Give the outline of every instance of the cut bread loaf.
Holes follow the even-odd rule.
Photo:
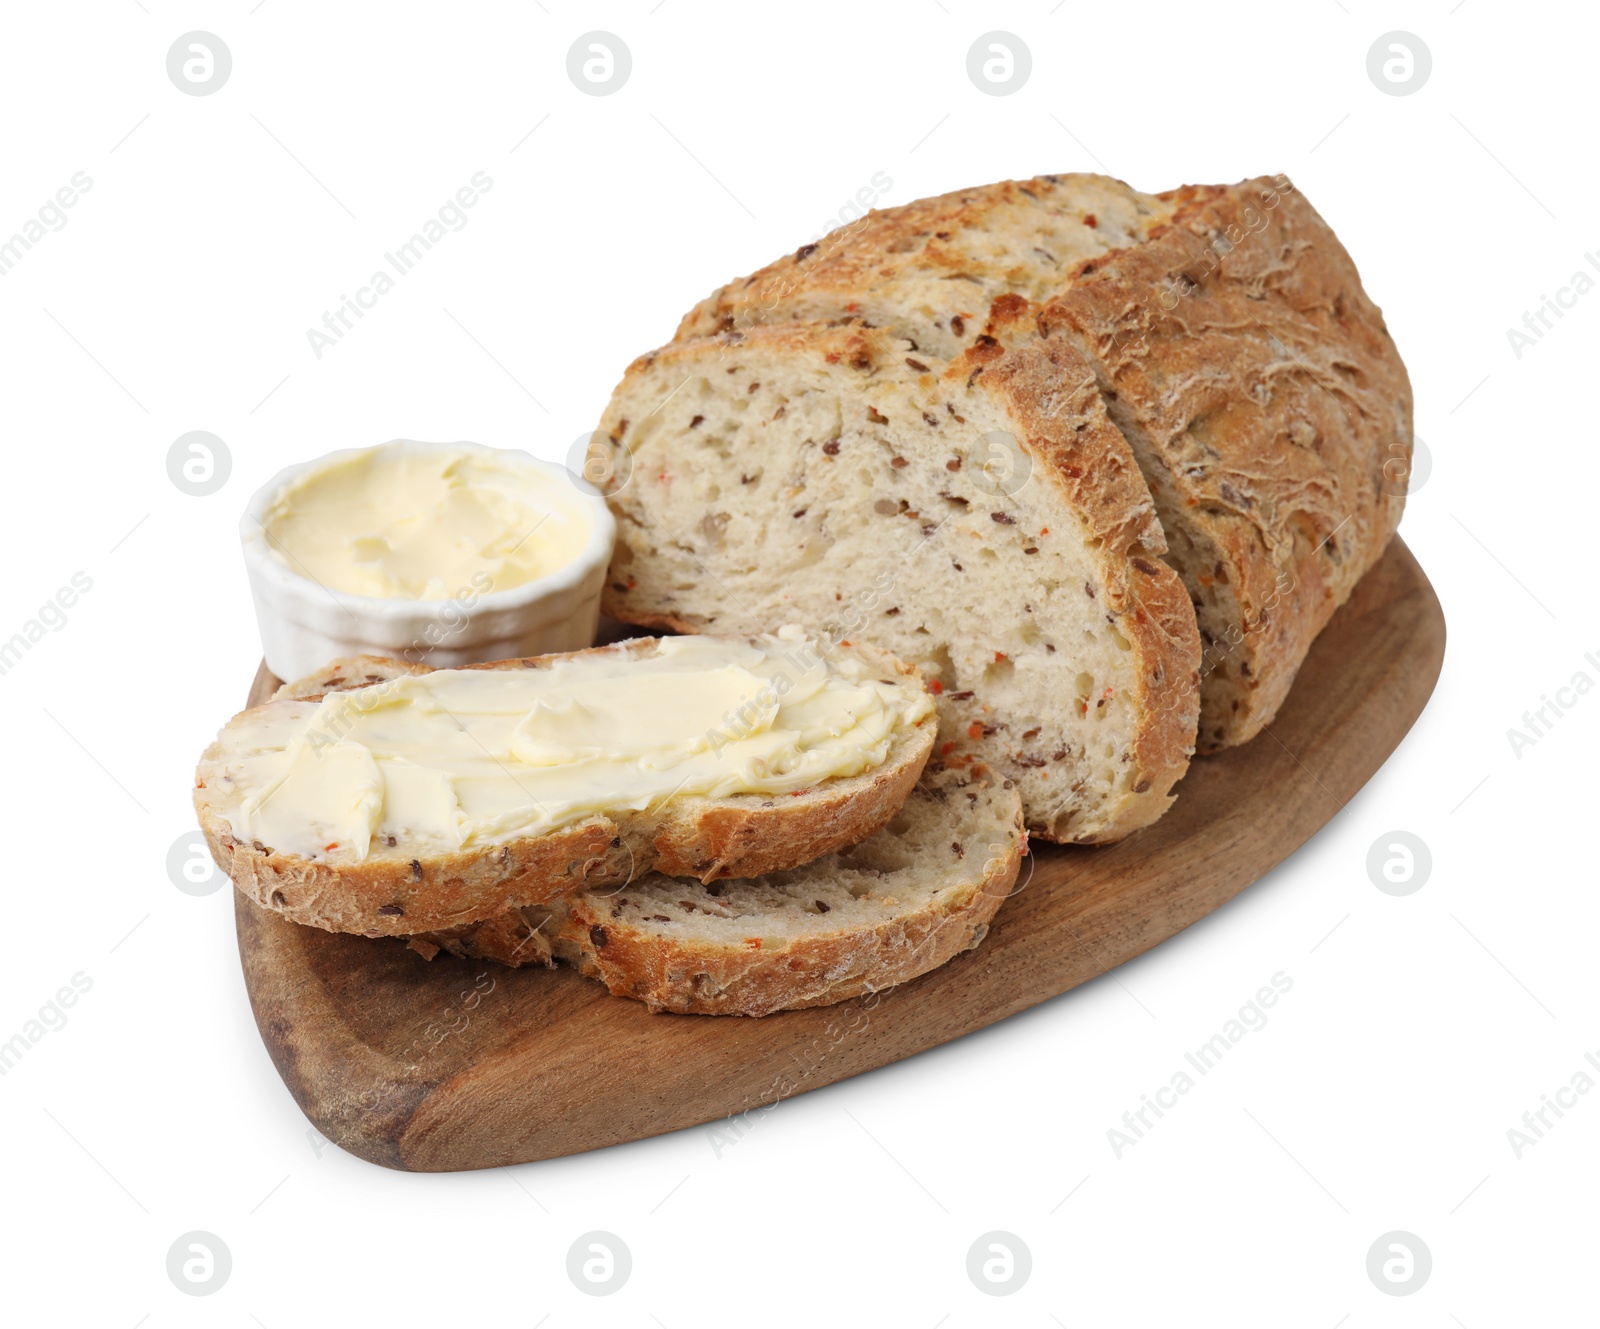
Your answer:
[[[1049,839],[1089,842],[1112,840],[1159,817],[1194,748],[1199,641],[1193,612],[1178,576],[1159,558],[1165,547],[1155,510],[1127,443],[1105,411],[1092,371],[1067,341],[1023,338],[1013,351],[986,337],[947,366],[873,331],[796,323],[672,344],[630,366],[590,444],[612,470],[619,537],[604,598],[604,611],[626,621],[687,631],[744,631],[795,620],[836,640],[872,640],[925,670],[939,701],[941,751],[946,762],[970,761],[1016,783],[1031,831]]]
[[[421,842],[400,825],[393,834],[374,833],[363,857],[339,844],[297,853],[254,839],[248,833],[248,799],[261,783],[256,756],[308,732],[324,696],[342,695],[347,707],[365,705],[359,694],[370,693],[373,713],[385,702],[382,690],[409,676],[433,673],[426,667],[362,656],[335,662],[309,679],[288,683],[270,702],[234,717],[199,761],[194,798],[202,830],[217,862],[246,896],[298,923],[372,936],[421,934],[552,900],[584,886],[619,885],[647,871],[712,880],[791,867],[874,834],[895,814],[919,776],[933,746],[935,728],[917,671],[876,647],[858,643],[825,650],[829,672],[864,679],[897,700],[901,717],[870,750],[883,756],[863,769],[783,793],[737,793],[724,796],[676,795],[635,808],[620,803],[537,835],[518,835],[457,850]],[[541,670],[582,656],[630,666],[666,649],[656,638],[643,638],[590,651],[464,667],[468,670]],[[741,714],[729,717],[731,729],[743,722]]]
[[[878,212],[717,291],[683,319],[679,340],[794,320],[847,322],[911,340],[921,357],[953,358],[983,335],[1068,341],[1083,356],[1150,485],[1167,538],[1167,558],[1184,578],[1204,643],[1199,748],[1205,751],[1246,741],[1273,719],[1313,639],[1384,549],[1400,518],[1412,448],[1411,393],[1404,366],[1348,255],[1318,214],[1284,177],[1145,196],[1106,176],[1059,175],[978,187]]]
[[[792,870],[749,879],[700,884],[650,874],[619,890],[587,889],[546,908],[524,910],[414,941],[419,948],[436,945],[462,956],[516,965],[566,959],[619,995],[643,1001],[655,1011],[762,1016],[779,1010],[830,1004],[905,982],[980,944],[999,905],[1014,886],[1026,841],[1017,791],[997,782],[977,781],[961,770],[929,770],[889,825],[867,840]]]

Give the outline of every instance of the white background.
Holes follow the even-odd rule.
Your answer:
[[[469,1316],[518,1325],[693,1323],[1499,1325],[1592,1321],[1600,1092],[1587,1094],[1519,1159],[1506,1134],[1600,1050],[1592,829],[1600,697],[1589,693],[1519,757],[1506,732],[1581,669],[1600,682],[1593,563],[1595,293],[1518,357],[1506,334],[1600,250],[1591,136],[1597,24],[1576,7],[1463,2],[1145,5],[1018,3],[343,5],[107,1],[6,7],[0,50],[0,237],[21,226],[79,170],[93,187],[0,281],[0,357],[5,415],[0,638],[82,571],[94,586],[0,683],[5,745],[8,955],[0,981],[0,1041],[20,1030],[78,972],[93,988],[0,1079],[6,1320],[20,1324],[314,1326]],[[228,891],[194,899],[170,884],[165,854],[191,826],[189,779],[198,751],[241,702],[259,656],[234,528],[250,490],[287,462],[402,435],[522,446],[556,459],[593,424],[619,372],[711,287],[814,237],[881,171],[885,204],[1009,176],[1103,168],[1146,190],[1286,171],[1352,251],[1409,364],[1433,468],[1402,527],[1446,605],[1450,650],[1432,705],[1388,766],[1308,847],[1228,907],[1116,974],[950,1047],[782,1105],[719,1155],[706,1128],[550,1163],[457,1176],[389,1173],[317,1142],[276,1076],[254,1028],[239,972]],[[1294,980],[1270,1019],[1120,1160],[1106,1134],[1278,970]],[[306,332],[479,170],[493,190],[351,333],[318,360]],[[633,1251],[633,1277],[614,1297],[582,1297],[563,1272],[568,1244],[591,1228],[618,1233]],[[981,1296],[964,1271],[968,1245],[993,1228],[1018,1234],[1033,1251],[1032,1279],[1008,1298]],[[965,73],[968,46],[991,28],[1015,32],[1032,50],[1032,78],[1013,96],[982,95]],[[582,95],[565,73],[568,46],[593,28],[618,33],[633,53],[630,81],[610,97]],[[234,56],[230,81],[211,96],[183,96],[164,70],[174,38],[197,28],[219,34]],[[234,1272],[215,1296],[184,1297],[164,1271],[168,1245],[193,1228],[224,1238]],[[1366,1277],[1367,1247],[1393,1228],[1424,1238],[1434,1273],[1415,1296],[1386,1297]],[[1418,34],[1433,52],[1432,78],[1412,96],[1383,95],[1366,74],[1367,48],[1396,28]],[[203,428],[227,441],[233,474],[212,497],[180,493],[165,472],[172,440]],[[1368,847],[1397,828],[1431,846],[1432,877],[1405,899],[1379,893],[1366,875]]]

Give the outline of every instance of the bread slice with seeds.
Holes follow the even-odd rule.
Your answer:
[[[1026,843],[1018,793],[1000,782],[977,781],[961,770],[929,770],[889,825],[869,839],[797,868],[750,879],[700,884],[651,874],[619,890],[586,889],[551,907],[512,912],[481,924],[415,940],[414,946],[440,946],[462,956],[517,965],[566,959],[619,995],[645,1002],[653,1011],[759,1016],[782,1010],[831,1004],[903,983],[980,944],[999,906],[1015,886]]]
[[[309,678],[288,683],[270,702],[234,717],[200,759],[193,796],[202,831],[218,864],[253,901],[298,923],[371,936],[417,934],[494,916],[519,906],[545,903],[584,886],[624,883],[647,871],[708,880],[787,868],[857,842],[885,825],[908,796],[933,748],[935,723],[923,699],[924,680],[914,667],[869,644],[840,644],[823,650],[829,669],[867,678],[906,700],[882,740],[882,759],[862,770],[783,794],[679,795],[636,809],[617,806],[535,836],[519,835],[458,850],[416,841],[402,826],[392,835],[374,834],[364,857],[330,843],[325,852],[295,852],[249,838],[244,800],[258,781],[252,765],[258,749],[304,732],[325,696],[373,692],[375,702],[394,679],[434,672],[423,666],[363,656],[337,661]],[[575,657],[613,657],[628,665],[656,655],[659,640],[641,638],[588,651],[462,667],[466,670],[542,670]]]
[[[1066,339],[1086,359],[1152,490],[1175,566],[1195,606],[1204,647],[1199,749],[1206,751],[1247,741],[1275,716],[1313,639],[1386,547],[1401,517],[1412,452],[1412,396],[1404,365],[1347,252],[1302,194],[1283,176],[1148,195],[1101,175],[1050,175],[963,190],[874,213],[712,294],[682,321],[679,340],[797,319],[848,322],[909,339],[923,357],[952,358],[984,336]]]
[[[625,621],[686,631],[747,631],[794,620],[835,640],[871,640],[923,669],[939,696],[941,751],[946,762],[968,761],[1017,783],[1031,833],[1067,842],[1113,841],[1161,816],[1194,748],[1199,642],[1193,611],[1177,575],[1161,559],[1165,545],[1153,503],[1125,439],[1108,418],[1090,370],[1069,344],[1031,338],[1010,353],[989,337],[945,367],[873,331],[800,323],[672,344],[634,363],[614,395],[590,447],[608,472],[620,533],[603,600],[604,612]]]

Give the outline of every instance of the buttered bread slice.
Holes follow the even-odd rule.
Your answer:
[[[830,644],[790,627],[773,634],[640,639],[594,650],[444,670],[352,660],[329,666],[320,696],[299,683],[227,724],[199,762],[194,799],[212,854],[241,891],[296,922],[367,935],[406,935],[454,926],[516,907],[544,903],[585,886],[619,885],[651,871],[709,881],[788,868],[863,839],[888,821],[913,787],[934,743],[933,704],[916,669],[869,645]]]

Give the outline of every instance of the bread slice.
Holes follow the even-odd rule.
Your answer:
[[[195,807],[214,859],[248,897],[298,923],[372,936],[416,934],[480,919],[520,906],[543,903],[584,886],[618,885],[649,871],[711,880],[790,867],[865,838],[885,824],[905,801],[935,743],[933,720],[900,726],[891,734],[886,759],[871,769],[786,795],[679,796],[642,810],[615,809],[539,836],[524,836],[456,853],[420,848],[400,834],[391,845],[375,838],[367,857],[292,853],[235,835],[247,772],[245,746],[276,729],[292,730],[312,713],[325,692],[378,688],[401,674],[432,672],[423,666],[358,657],[335,662],[311,679],[289,683],[272,701],[235,717],[202,756],[196,778]],[[871,645],[838,646],[828,653],[832,667],[864,667],[873,679],[920,694],[924,682],[916,670]],[[642,638],[577,654],[619,654],[635,660],[655,654],[657,639]],[[465,667],[469,669],[540,669],[566,657],[548,656]]]
[[[947,366],[921,359],[905,344],[870,330],[787,323],[670,345],[634,363],[617,389],[591,444],[610,468],[619,535],[602,606],[613,618],[688,631],[751,631],[793,619],[836,640],[871,640],[922,667],[938,695],[943,760],[971,761],[1017,783],[1031,832],[1050,839],[1095,842],[1115,839],[1160,817],[1192,751],[1198,704],[1199,642],[1194,615],[1179,579],[1159,558],[1165,546],[1150,496],[1123,436],[1109,420],[1089,369],[1068,343],[1031,338],[1011,353],[988,338]]]
[[[458,955],[516,965],[566,959],[619,995],[642,1001],[656,1011],[760,1016],[787,1009],[830,1004],[905,982],[980,944],[998,907],[1014,887],[1026,842],[1018,793],[1001,782],[975,781],[966,771],[930,769],[888,826],[869,839],[792,870],[749,879],[701,884],[650,874],[620,890],[587,889],[549,907],[515,912],[413,943],[440,946]]]
[[[1403,364],[1345,249],[1285,176],[1147,196],[1105,176],[1055,175],[964,190],[877,213],[716,292],[684,318],[679,339],[791,320],[851,321],[910,339],[922,357],[952,358],[983,335],[1067,339],[1086,360],[1153,493],[1169,545],[1166,557],[1184,578],[1205,644],[1199,748],[1209,751],[1248,740],[1274,717],[1312,640],[1385,548],[1401,517],[1412,446],[1411,392]]]

